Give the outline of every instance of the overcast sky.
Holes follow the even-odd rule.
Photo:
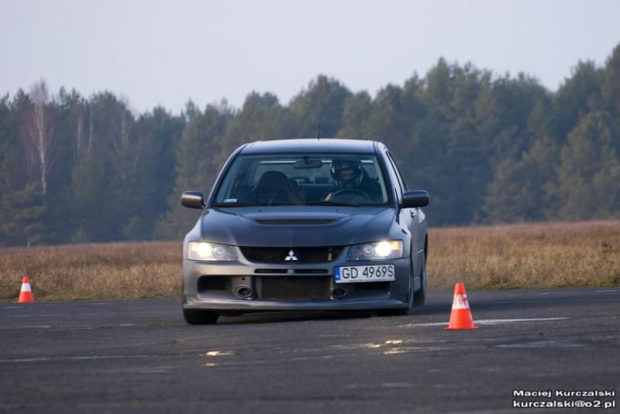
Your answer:
[[[100,0],[0,0],[0,95],[13,94],[21,88],[26,90],[39,79],[45,79],[54,94],[62,85],[87,97],[96,92],[108,90],[127,99],[135,111],[143,112],[160,104],[177,114],[190,98],[201,107],[225,98],[235,107],[240,107],[249,91],[273,92],[284,105],[320,73],[334,77],[354,92],[366,90],[372,94],[389,83],[401,85],[416,71],[421,77],[443,57],[450,62],[471,62],[479,69],[489,69],[498,74],[524,72],[539,79],[549,89],[556,90],[579,60],[591,60],[601,67],[620,40],[620,0],[461,0],[447,1],[287,0],[210,1]]]

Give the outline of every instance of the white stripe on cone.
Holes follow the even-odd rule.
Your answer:
[[[455,295],[453,300],[452,309],[469,309],[468,301],[466,295],[464,294],[462,295]]]

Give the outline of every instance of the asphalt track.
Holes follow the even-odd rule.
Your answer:
[[[515,402],[549,402],[609,406],[607,412],[618,412],[620,385],[620,287],[616,288],[467,292],[478,330],[445,331],[452,300],[452,292],[431,292],[426,306],[413,316],[379,318],[361,314],[267,314],[224,318],[215,326],[187,326],[182,319],[179,300],[152,300],[121,302],[64,302],[24,304],[0,303],[0,412],[229,413],[350,413],[477,412],[499,413],[534,412],[591,412],[590,408],[568,409],[515,408]],[[514,394],[523,391],[613,391],[614,396],[591,397],[559,396],[529,398]]]

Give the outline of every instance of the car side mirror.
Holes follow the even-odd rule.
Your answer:
[[[402,202],[404,208],[414,208],[427,206],[429,204],[430,200],[428,192],[424,190],[409,190],[404,192],[403,197],[403,204]]]
[[[203,192],[192,191],[187,191],[182,194],[181,200],[181,204],[185,207],[197,209],[202,209],[205,207],[204,196]]]

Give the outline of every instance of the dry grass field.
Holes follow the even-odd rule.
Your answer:
[[[429,236],[430,247],[428,265],[429,285],[431,289],[450,289],[456,281],[464,281],[469,289],[543,288],[577,286],[620,286],[620,221],[598,221],[598,222],[531,224],[431,229]],[[181,242],[165,243],[124,243],[0,249],[0,300],[11,301],[18,297],[22,276],[30,276],[35,300],[108,300],[178,296],[180,292],[181,272]]]
[[[28,276],[31,280],[34,300],[96,300],[171,297],[180,295],[181,269],[181,242],[174,243],[127,243],[70,245],[45,247],[7,249],[0,250],[0,300],[12,300],[18,297],[23,276]]]
[[[620,286],[620,221],[593,221],[574,223],[546,223],[431,229],[429,236],[429,257],[428,262],[429,286],[437,288],[446,288],[458,281],[464,281],[469,288],[484,289],[539,288],[590,286]]]

